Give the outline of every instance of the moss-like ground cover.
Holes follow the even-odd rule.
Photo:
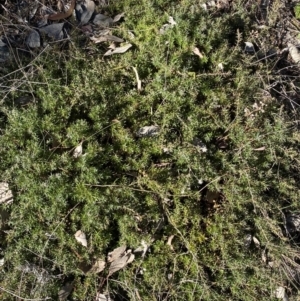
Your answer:
[[[2,92],[0,112],[0,181],[9,183],[14,195],[14,203],[2,206],[9,216],[5,223],[3,218],[1,234],[1,255],[6,260],[0,271],[1,300],[16,300],[16,296],[33,300],[57,299],[58,291],[67,283],[74,285],[68,300],[96,300],[97,293],[110,293],[112,300],[217,300],[275,300],[275,291],[280,285],[297,301],[299,246],[286,234],[286,213],[299,211],[299,141],[297,104],[290,102],[268,88],[273,82],[286,80],[278,74],[278,56],[264,60],[245,51],[245,42],[255,42],[254,25],[255,9],[241,1],[233,1],[229,9],[204,10],[199,1],[126,0],[112,2],[107,9],[112,15],[124,11],[126,18],[115,27],[114,34],[130,41],[134,45],[126,53],[104,58],[105,47],[77,40],[75,30],[67,49],[51,44],[29,67],[0,79],[3,84],[17,86],[6,93]],[[105,259],[108,253],[118,246],[124,245],[133,250],[141,246],[143,240],[149,247],[144,257],[137,254],[133,262],[107,279],[107,269],[98,274],[86,274],[79,268],[100,258]],[[137,134],[140,128],[155,125],[160,129],[157,135],[141,137]],[[74,234],[79,228],[86,233],[88,244],[86,248],[75,241]],[[161,35],[158,31],[170,16],[178,23]],[[32,101],[25,106],[17,104],[21,95],[28,95]],[[83,155],[76,158],[72,155],[75,147],[82,143]],[[136,68],[142,83],[142,91],[137,90],[136,77],[132,67]],[[201,58],[192,52],[196,46],[203,53]]]

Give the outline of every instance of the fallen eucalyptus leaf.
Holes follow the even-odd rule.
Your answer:
[[[153,125],[151,126],[145,126],[139,129],[137,133],[137,136],[140,137],[150,137],[158,135],[159,131],[159,126]]]
[[[266,148],[267,147],[263,146],[255,149],[252,150],[257,151],[264,151]]]
[[[40,47],[41,43],[40,42],[40,37],[39,33],[35,30],[32,30],[28,35],[26,38],[25,44],[26,43],[28,47],[33,48],[35,48]]]
[[[218,65],[218,69],[221,71],[225,70],[224,69],[224,67],[222,63],[219,63]]]
[[[127,264],[128,264],[132,262],[133,262],[134,258],[135,260],[135,256],[132,252],[131,254],[131,250],[126,256],[128,257]]]
[[[94,37],[90,37],[90,41],[91,40],[96,44],[103,42],[106,42],[107,40],[106,36],[102,36],[98,37],[92,36]]]
[[[262,252],[261,257],[261,258],[263,262],[263,263],[267,263],[267,252],[265,248]]]
[[[120,54],[125,53],[128,49],[132,47],[132,44],[126,44],[126,45],[119,47],[114,48],[116,49],[110,49],[103,55],[105,56],[109,56],[115,54]]]
[[[125,266],[133,261],[135,257],[133,253],[132,254],[130,249],[124,256],[120,257],[113,261],[112,262],[109,268],[109,275],[107,276],[111,276],[114,273],[124,268]]]
[[[78,230],[75,234],[75,239],[81,244],[85,247],[87,247],[87,241],[86,236],[84,232],[80,230]]]
[[[98,259],[92,266],[90,270],[89,269],[88,273],[95,274],[102,272],[105,268],[106,264],[106,262],[100,259]]]
[[[109,268],[109,276],[110,276],[117,271],[118,271],[126,266],[128,258],[127,256],[122,256],[124,257],[121,257],[117,259],[112,262]]]
[[[289,300],[286,292],[284,287],[280,286],[275,290],[275,295],[277,299],[282,299],[283,301],[287,301]]]
[[[196,46],[194,49],[193,47],[193,53],[199,57],[201,60],[204,56]]]
[[[92,16],[95,10],[95,2],[90,0],[86,0],[84,4],[83,5],[83,10],[77,14],[81,25],[88,23]]]
[[[134,38],[135,40],[135,36],[133,32],[132,31],[128,31],[128,34],[129,38],[133,40]]]
[[[58,293],[59,300],[66,300],[69,295],[71,292],[73,288],[73,283],[68,283],[63,287],[62,287],[60,291]]]
[[[300,53],[297,47],[291,43],[288,43],[288,45],[289,53],[292,59],[296,64],[300,62]]]
[[[258,239],[257,239],[254,235],[252,239],[254,243],[257,248],[260,248],[260,243]]]
[[[113,25],[114,21],[111,17],[110,17],[102,14],[98,14],[94,17],[93,22],[94,24],[99,26],[102,27],[106,28],[107,27],[111,27]]]
[[[39,28],[39,31],[46,34],[50,37],[51,37],[56,40],[60,40],[64,38],[64,34],[63,29],[64,23],[55,23],[41,28]]]
[[[255,50],[253,43],[249,42],[245,42],[245,50],[243,50],[247,53],[252,54],[256,51]]]
[[[9,204],[13,202],[13,196],[12,192],[9,188],[8,183],[2,182],[0,182],[0,204],[6,203],[4,204]]]
[[[102,35],[98,37],[94,37],[94,36],[90,38],[94,43],[95,41],[95,45],[96,44],[103,42],[110,41],[121,43],[124,41],[124,40],[115,36],[111,35]]]
[[[126,245],[124,245],[115,249],[111,252],[108,253],[108,262],[111,262],[123,256],[124,256],[126,249],[127,248]]]
[[[114,301],[110,298],[109,294],[102,294],[98,292],[96,296],[96,301]]]
[[[119,21],[123,16],[124,18],[125,13],[123,12],[121,13],[116,15],[113,20],[114,23]]]
[[[78,157],[82,156],[82,143],[81,143],[74,149],[73,156],[75,158],[80,158]]]

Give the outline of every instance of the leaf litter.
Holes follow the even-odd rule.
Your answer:
[[[155,136],[159,134],[159,130],[160,130],[159,126],[155,125],[150,125],[152,126],[145,126],[141,128],[138,130],[136,135],[139,137],[151,137]]]
[[[77,145],[73,152],[73,157],[76,158],[80,158],[78,157],[82,156],[82,150],[83,152],[82,143],[78,144],[80,145]]]
[[[132,47],[132,44],[128,43],[123,46],[109,49],[104,55],[105,56],[109,56],[115,54],[120,54],[125,53],[128,49]]]
[[[66,300],[69,295],[71,292],[73,288],[73,283],[68,283],[66,284],[62,287],[58,293],[59,300]]]
[[[163,25],[162,26],[159,31],[161,35],[162,34],[165,34],[168,30],[172,28],[177,24],[171,15],[170,17],[169,15],[168,23],[167,23]]]
[[[9,188],[9,187],[8,183],[4,182],[0,182],[0,204],[9,204],[13,202],[13,196],[12,192]]]
[[[128,264],[131,263],[135,258],[135,256],[130,249],[126,251],[126,245],[122,245],[124,246],[119,247],[108,253],[108,262],[111,262],[109,269],[109,272],[108,277],[110,276],[114,273],[122,269]]]
[[[108,262],[111,262],[115,260],[124,255],[127,247],[125,246],[127,245],[124,245],[115,249],[111,252],[108,253]]]
[[[75,234],[75,239],[81,244],[85,247],[87,247],[87,241],[86,236],[84,232],[80,230],[78,230]]]

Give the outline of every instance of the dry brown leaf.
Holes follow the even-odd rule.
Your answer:
[[[300,62],[300,53],[297,47],[291,43],[288,43],[288,47],[290,55],[292,59],[296,64]]]
[[[261,258],[264,264],[265,263],[267,262],[267,253],[265,248],[262,252],[261,257]]]
[[[260,147],[252,150],[256,151],[262,151],[266,149],[266,147],[264,146],[262,147]]]
[[[94,36],[89,38],[96,44],[103,42],[110,41],[116,42],[120,43],[124,41],[124,40],[115,36],[111,35],[102,35],[98,37],[96,37]]]
[[[96,44],[103,42],[106,42],[107,40],[108,39],[104,36],[96,37],[92,36],[94,37],[90,37],[90,41],[91,40]]]
[[[114,17],[113,21],[114,23],[119,21],[123,16],[124,18],[125,13],[123,12],[119,14]]]
[[[82,154],[82,143],[81,143],[74,149],[73,156],[75,158],[79,158]]]
[[[112,43],[108,46],[108,49],[112,50],[116,49],[116,46],[114,42]]]
[[[105,269],[106,263],[106,262],[100,259],[98,259],[93,265],[89,271],[87,272],[90,273],[95,274],[99,273]]]
[[[69,295],[71,292],[73,288],[73,283],[68,283],[63,287],[62,287],[60,291],[58,293],[59,300],[66,300]]]
[[[199,57],[201,59],[205,56],[200,52],[199,48],[195,47],[193,50],[193,53]]]
[[[252,239],[254,243],[257,248],[260,248],[260,243],[258,239],[257,239],[254,235]]]
[[[155,125],[150,125],[152,126],[145,126],[139,129],[137,133],[137,136],[140,137],[150,137],[155,136],[159,134],[159,130],[160,130],[159,126]]]
[[[85,247],[87,247],[87,241],[86,236],[84,232],[80,230],[78,230],[75,234],[75,239],[81,244]]]
[[[110,298],[109,294],[102,294],[98,292],[96,296],[96,301],[114,301]]]
[[[126,44],[126,45],[119,47],[114,48],[116,49],[110,49],[103,55],[105,56],[109,56],[115,54],[120,54],[125,53],[128,49],[132,47],[132,44]]]
[[[117,259],[112,262],[109,268],[109,275],[107,276],[111,276],[114,273],[120,270],[126,266],[127,265],[128,257],[126,254],[125,256],[117,258]]]
[[[134,254],[130,252],[130,253],[126,255],[128,258],[126,265],[127,264],[128,264],[132,262],[133,262],[134,258],[135,260],[135,255]]]
[[[0,204],[6,203],[4,204],[9,204],[13,202],[13,197],[12,192],[9,188],[8,184],[4,182],[0,182]]]
[[[280,286],[275,290],[275,295],[277,299],[282,299],[283,301],[287,301],[289,300],[286,292],[284,287]]]
[[[123,256],[124,256],[126,249],[127,248],[126,245],[124,245],[115,249],[111,252],[108,253],[108,262],[111,262]]]

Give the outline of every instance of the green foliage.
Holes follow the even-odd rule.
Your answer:
[[[252,57],[245,53],[240,31],[247,38],[251,31],[250,17],[240,4],[229,14],[212,14],[200,8],[197,1],[144,1],[126,0],[110,4],[111,11],[126,11],[126,20],[115,29],[116,35],[126,35],[130,29],[135,33],[134,46],[126,54],[102,59],[103,48],[95,48],[96,54],[92,57],[73,44],[70,51],[58,54],[53,48],[33,63],[36,73],[6,97],[1,107],[0,156],[1,180],[9,183],[14,193],[14,203],[6,207],[10,214],[7,231],[2,230],[1,247],[5,261],[0,277],[4,300],[13,300],[11,292],[26,298],[57,298],[57,292],[68,281],[73,281],[74,287],[70,300],[94,300],[97,292],[109,291],[116,300],[163,300],[272,300],[275,289],[289,278],[281,269],[282,253],[294,260],[298,251],[282,234],[284,209],[299,210],[299,161],[297,157],[299,138],[296,129],[290,126],[292,120],[289,113],[276,98],[262,94],[263,83],[261,78],[269,78],[273,61],[266,61],[253,67]],[[106,270],[99,275],[86,275],[78,268],[82,262],[92,263],[96,258],[103,258],[114,248],[124,244],[133,249],[139,247],[143,239],[151,247],[144,258],[137,256],[134,262],[105,281]],[[136,134],[140,127],[157,124],[160,128],[159,136],[139,138]],[[24,108],[14,104],[23,91],[28,91],[34,100]],[[49,281],[42,281],[32,272],[24,273],[26,263],[34,264],[39,274],[46,273],[50,275]],[[88,244],[86,249],[75,241],[74,234],[79,228],[87,234]],[[158,34],[160,27],[167,21],[171,14],[178,24],[163,35]],[[262,247],[244,247],[246,234],[254,234],[260,241]],[[271,268],[260,259],[263,249],[268,249],[275,267]],[[132,65],[136,67],[142,80],[143,91],[137,91]],[[81,143],[84,155],[76,159],[72,156],[74,148]],[[202,152],[195,143],[195,137],[207,145],[207,152]],[[202,60],[191,52],[196,45],[203,54]],[[209,199],[208,194],[212,191],[219,192],[217,200]],[[264,102],[264,107],[256,109],[252,105]],[[218,67],[221,62],[225,68],[222,72]],[[171,246],[166,242],[174,235]]]
[[[295,17],[298,19],[300,19],[300,5],[296,5],[294,8]]]

